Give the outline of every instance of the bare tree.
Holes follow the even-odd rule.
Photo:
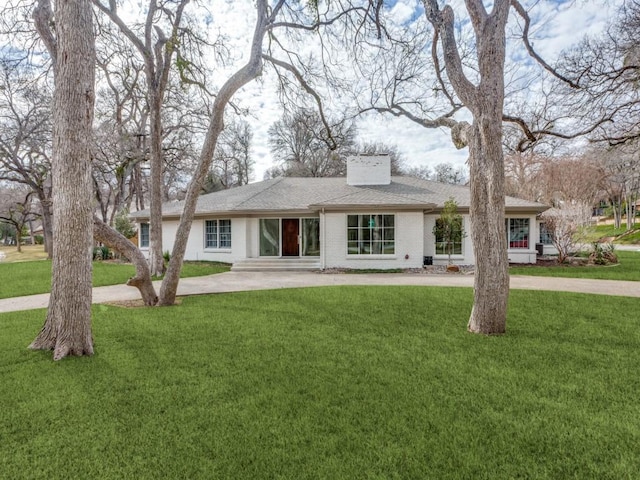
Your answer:
[[[253,170],[253,160],[251,154],[251,145],[253,134],[249,123],[241,119],[236,119],[227,123],[221,135],[214,155],[213,168],[208,174],[203,191],[208,193],[214,191],[248,184]]]
[[[614,213],[614,221],[616,228],[620,228],[622,223],[623,209],[627,221],[626,228],[631,231],[635,223],[634,206],[640,194],[640,157],[638,153],[638,140],[630,139],[624,143],[604,148],[593,149],[589,154],[598,160],[603,182],[603,189]]]
[[[588,203],[577,202],[573,203],[563,203],[557,207],[547,210],[541,215],[546,229],[550,234],[551,240],[558,253],[558,263],[564,263],[569,255],[576,250],[578,244],[585,239],[581,235],[589,224],[591,217],[592,205]]]
[[[611,145],[621,144],[640,138],[640,91],[638,87],[640,79],[640,50],[638,46],[640,37],[640,0],[628,0],[622,5],[617,16],[603,35],[587,37],[576,47],[566,53],[559,63],[565,77],[571,78],[572,82],[579,85],[578,89],[559,89],[557,110],[570,110],[571,114],[585,125],[595,126],[588,136],[593,141],[603,141]]]
[[[190,0],[178,0],[173,10],[168,3],[158,4],[157,0],[149,0],[143,33],[139,34],[132,28],[128,26],[118,12],[117,3],[111,0],[106,4],[101,0],[92,0],[94,5],[110,19],[136,48],[144,61],[150,124],[150,154],[151,176],[149,188],[150,194],[150,261],[152,275],[161,275],[164,271],[164,265],[162,245],[162,214],[161,210],[162,198],[163,163],[162,140],[162,107],[173,61],[178,51],[180,31],[184,10]],[[159,18],[165,23],[168,33],[164,30]]]
[[[472,240],[476,259],[476,274],[474,280],[474,303],[468,326],[470,332],[488,334],[505,333],[509,284],[507,246],[505,241],[504,208],[505,181],[504,177],[503,122],[510,122],[520,128],[525,140],[520,148],[525,150],[527,142],[535,142],[545,135],[569,136],[557,132],[546,124],[534,129],[524,120],[505,111],[505,63],[506,27],[509,14],[513,11],[521,21],[521,37],[524,48],[549,74],[575,87],[570,80],[561,76],[538,55],[529,40],[530,19],[527,11],[518,0],[495,0],[488,9],[481,0],[465,0],[464,7],[434,0],[423,0],[426,19],[431,28],[430,61],[421,56],[427,30],[417,31],[413,37],[401,44],[381,49],[383,67],[371,69],[362,63],[358,64],[380,89],[369,94],[368,105],[361,107],[362,111],[374,111],[405,117],[426,128],[449,128],[454,146],[458,148],[469,147]],[[456,21],[456,12],[469,20],[469,37]],[[472,116],[471,124],[459,117],[464,109]],[[424,97],[416,97],[413,87],[424,93]],[[586,132],[572,132],[573,137]]]
[[[14,227],[16,241],[17,251],[21,253],[22,235],[26,227],[37,216],[34,207],[32,200],[33,192],[23,185],[6,188],[0,191],[0,222],[6,223]]]
[[[54,111],[52,179],[55,192],[53,231],[54,239],[51,294],[45,324],[29,348],[53,350],[54,361],[70,355],[92,355],[94,350],[91,326],[92,268],[90,252],[93,232],[91,198],[91,144],[94,98],[95,62],[95,39],[93,29],[93,14],[90,0],[78,0],[74,2],[56,1],[53,12],[49,0],[39,0],[34,15],[38,31],[54,62]],[[49,28],[55,24],[55,33]]]
[[[0,179],[23,184],[31,189],[40,203],[42,218],[45,248],[51,259],[52,249],[51,187],[50,173],[51,137],[51,93],[45,79],[20,64],[5,60],[0,65],[1,78],[0,83]]]
[[[381,141],[375,142],[364,142],[357,147],[357,151],[360,153],[371,154],[384,154],[389,155],[391,166],[391,175],[403,175],[405,172],[405,168],[406,160],[399,150],[398,146],[386,143]]]
[[[269,144],[273,158],[279,163],[277,173],[282,176],[315,177],[340,176],[346,174],[346,157],[355,150],[355,127],[353,123],[342,120],[334,121],[328,118],[325,123],[317,111],[309,109],[298,109],[291,113],[285,113],[281,119],[272,124],[269,130]]]
[[[298,4],[280,0],[271,5],[265,0],[258,0],[256,7],[257,17],[249,54],[246,63],[228,78],[217,93],[213,105],[209,127],[193,178],[188,187],[177,235],[169,265],[162,284],[159,301],[159,305],[170,305],[174,303],[182,264],[198,197],[202,189],[203,183],[210,168],[216,146],[224,125],[225,110],[234,95],[241,87],[254,80],[261,74],[264,62],[268,62],[282,73],[281,79],[290,76],[313,98],[319,109],[319,114],[324,125],[330,142],[333,141],[329,124],[322,108],[321,98],[305,79],[301,70],[304,65],[300,64],[300,57],[286,47],[278,38],[277,31],[316,34],[335,25],[362,37],[370,33],[371,25],[375,25],[381,8],[381,4],[371,2],[355,6],[347,2],[335,2],[322,11],[316,7],[300,9]],[[278,47],[285,60],[276,57]]]
[[[434,166],[433,180],[442,183],[462,185],[468,181],[467,173],[463,167],[457,167],[451,163],[443,162]]]

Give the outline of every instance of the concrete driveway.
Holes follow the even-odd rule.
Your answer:
[[[178,296],[271,289],[350,285],[413,285],[420,286],[473,287],[473,275],[443,274],[331,274],[312,272],[227,272],[214,275],[181,279],[178,291]],[[640,298],[640,282],[542,277],[526,276],[511,276],[510,285],[511,289],[558,291],[634,297]],[[93,303],[105,303],[140,299],[137,289],[123,285],[93,288]],[[48,307],[49,293],[29,296],[0,299],[0,313]],[[159,290],[159,282],[155,282],[157,292]]]

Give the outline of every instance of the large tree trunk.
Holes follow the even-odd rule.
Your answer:
[[[475,333],[492,334],[500,334],[505,332],[509,284],[507,244],[504,215],[504,176],[501,128],[501,119],[479,116],[472,125],[469,144],[471,197],[470,211],[472,239],[475,255],[476,267],[474,281],[474,303],[467,330]]]
[[[137,287],[146,306],[151,306],[157,305],[158,298],[151,280],[150,270],[146,259],[140,250],[128,239],[95,216],[94,217],[94,238],[98,241],[108,246],[122,255],[134,264],[136,268],[136,275],[127,281],[127,285]]]
[[[91,256],[92,236],[92,221],[91,144],[94,97],[95,41],[93,32],[91,4],[89,0],[58,0],[55,5],[56,45],[52,56],[55,60],[55,71],[53,154],[52,174],[54,195],[53,210],[53,245],[52,288],[46,320],[42,330],[29,347],[33,349],[54,349],[54,361],[70,355],[90,355],[94,352],[91,324],[92,272]],[[39,0],[39,7],[48,4],[48,0]]]
[[[469,126],[461,122],[452,131],[452,136],[461,140],[465,129],[469,148],[471,196],[470,213],[472,228],[472,238],[476,261],[476,270],[474,282],[474,304],[468,325],[468,331],[485,334],[500,334],[505,332],[509,281],[506,235],[504,224],[504,161],[502,149],[502,125],[504,94],[505,32],[511,0],[495,0],[489,13],[481,0],[466,0],[465,5],[475,32],[479,82],[474,83],[467,77],[456,41],[455,15],[452,7],[447,5],[441,9],[437,0],[423,0],[427,18],[439,32],[448,78],[460,99],[473,115],[473,125]],[[456,145],[462,146],[462,142],[456,141]]]

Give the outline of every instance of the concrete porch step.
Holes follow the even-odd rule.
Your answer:
[[[320,270],[320,260],[316,258],[292,257],[294,258],[251,258],[238,261],[231,266],[231,271],[311,271]]]

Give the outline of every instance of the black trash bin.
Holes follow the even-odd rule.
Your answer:
[[[423,259],[423,266],[428,266],[433,265],[433,257],[431,256],[424,256]]]
[[[538,256],[542,256],[544,253],[544,245],[540,243],[536,243],[536,248],[537,254]]]

